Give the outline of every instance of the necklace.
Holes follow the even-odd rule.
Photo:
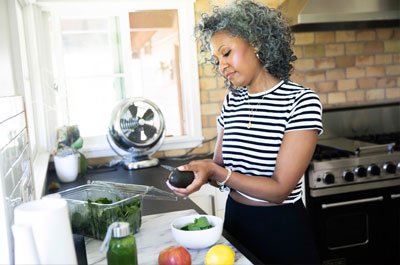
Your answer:
[[[252,120],[255,114],[258,109],[258,107],[260,104],[264,99],[266,95],[265,94],[257,104],[256,106],[251,109],[250,108],[249,100],[250,98],[247,99],[248,109],[250,109],[249,118],[249,120],[246,127],[248,128],[246,129],[251,129],[253,125],[252,122]]]

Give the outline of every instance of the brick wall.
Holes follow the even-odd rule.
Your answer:
[[[336,107],[336,106],[395,101],[400,99],[400,28],[381,28],[377,29],[334,31],[303,33],[296,33],[295,52],[298,58],[295,64],[295,71],[292,76],[293,80],[311,88],[319,94],[324,107]]]
[[[295,70],[292,76],[292,80],[309,87],[318,93],[325,108],[341,106],[381,102],[400,101],[400,28],[383,28],[375,29],[298,33],[294,34],[296,39],[294,50],[298,59],[295,63]],[[199,73],[201,100],[201,111],[204,137],[206,141],[213,138],[216,134],[216,118],[219,113],[223,99],[227,92],[222,78],[216,76],[211,66],[203,63],[200,57],[199,64]],[[205,0],[197,0],[195,4],[197,21],[202,13],[211,11],[212,5],[222,5],[228,1],[220,0],[209,1]],[[209,141],[197,149],[192,153],[203,153],[213,150],[215,141]],[[284,0],[265,0],[261,2],[276,8]],[[163,155],[170,156],[183,154],[186,150],[175,150],[163,153]]]

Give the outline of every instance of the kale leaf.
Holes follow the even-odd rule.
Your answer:
[[[75,208],[71,217],[72,229],[74,233],[81,234],[103,240],[106,233],[108,226],[114,222],[129,222],[132,233],[137,233],[141,225],[141,199],[140,197],[120,204],[107,206],[109,204],[113,204],[113,200],[103,197],[93,201],[89,199],[87,204]],[[116,198],[116,202],[120,201],[120,198]]]
[[[213,227],[208,221],[208,219],[204,216],[198,218],[197,219],[196,217],[193,223],[190,223],[180,228],[182,230],[188,231],[203,230],[208,229]]]

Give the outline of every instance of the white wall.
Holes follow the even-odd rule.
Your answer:
[[[12,56],[10,40],[10,32],[8,18],[8,7],[7,0],[0,0],[0,96],[9,96],[15,94],[15,86],[13,74],[12,61],[11,56]]]
[[[8,0],[0,0],[0,97],[5,96],[10,96],[16,93],[13,70],[10,32],[9,25]],[[5,202],[6,191],[5,182],[0,178],[0,264],[8,264],[12,260],[10,254],[9,227],[8,214]],[[0,177],[5,177],[0,174]]]

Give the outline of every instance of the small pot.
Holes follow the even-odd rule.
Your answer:
[[[74,154],[63,156],[54,155],[54,162],[57,176],[61,182],[71,182],[75,181],[78,175],[79,171],[79,157],[80,157],[79,153],[74,153]]]

